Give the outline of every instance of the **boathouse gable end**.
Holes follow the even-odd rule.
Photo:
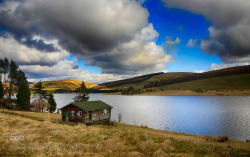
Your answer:
[[[65,121],[78,122],[82,122],[86,124],[86,125],[97,124],[109,124],[110,122],[111,112],[112,106],[109,105],[101,101],[91,101],[85,102],[81,101],[79,102],[74,102],[67,105],[62,108],[61,107],[62,115],[62,120]]]

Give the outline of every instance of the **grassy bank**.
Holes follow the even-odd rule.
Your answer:
[[[61,116],[57,114],[52,114],[44,119],[44,114],[41,113],[14,111],[5,110],[0,112],[0,156],[246,156],[250,155],[250,143],[232,140],[222,142],[218,142],[218,138],[200,135],[185,134],[166,131],[156,130],[144,127],[133,126],[117,123],[113,126],[90,126],[88,127],[82,124],[65,123],[60,120]],[[23,140],[13,140],[13,137],[23,137]],[[51,121],[48,120],[50,117]]]

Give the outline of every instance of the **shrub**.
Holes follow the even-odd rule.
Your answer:
[[[224,136],[220,137],[220,135],[217,139],[218,142],[225,142],[229,140],[227,136]]]
[[[202,92],[204,91],[200,88],[198,88],[194,91],[197,92]]]

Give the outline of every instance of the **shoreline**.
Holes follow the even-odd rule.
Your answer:
[[[221,91],[215,90],[210,90],[199,92],[194,91],[190,90],[172,90],[158,91],[145,93],[137,94],[131,94],[134,95],[145,95],[150,96],[148,95],[160,96],[164,96],[168,95],[175,96],[182,96],[186,95],[195,96],[250,96],[250,89],[243,89],[239,90],[219,90]],[[122,95],[121,92],[117,92],[115,93],[105,93],[108,95]]]

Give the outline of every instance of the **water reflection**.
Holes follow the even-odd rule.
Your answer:
[[[243,140],[250,139],[250,96],[128,96],[114,95],[90,94],[90,100],[101,100],[113,106],[111,119],[117,121],[118,121],[118,114],[121,113],[122,117],[121,122],[123,123],[135,125],[146,125],[151,128],[166,130],[166,126],[170,131],[185,132],[185,133],[200,134],[218,136],[226,135],[234,139]],[[59,107],[61,107],[73,101],[75,94],[54,94]]]

